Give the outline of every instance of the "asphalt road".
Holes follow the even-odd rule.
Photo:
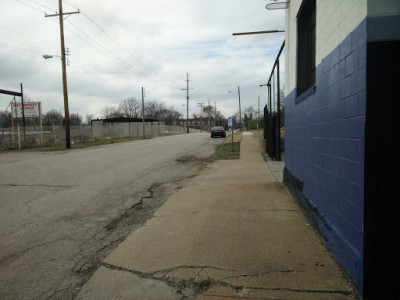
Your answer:
[[[209,134],[188,134],[69,151],[41,153],[0,153],[0,299],[72,299],[97,268],[101,260],[121,242],[130,233],[145,222],[170,194],[184,184],[184,179],[193,176],[208,162],[212,160],[215,146],[222,141],[218,139],[210,139]]]

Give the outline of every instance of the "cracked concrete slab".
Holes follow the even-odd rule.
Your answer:
[[[75,299],[87,299],[108,300],[113,299],[118,300],[131,299],[150,299],[159,300],[162,294],[162,299],[169,300],[181,299],[175,292],[176,291],[162,281],[150,279],[144,279],[139,276],[132,273],[118,270],[110,269],[101,266],[99,269],[81,290],[80,295]]]
[[[357,296],[351,283],[341,270],[319,236],[309,225],[295,202],[282,184],[275,181],[260,153],[261,149],[258,143],[252,136],[247,135],[242,138],[240,161],[218,161],[205,170],[188,184],[169,197],[164,204],[145,225],[134,232],[104,260],[103,266],[123,272],[130,272],[147,281],[160,280],[173,289],[179,299],[232,299],[236,298],[257,299],[263,298],[296,299],[356,299]],[[144,293],[140,299],[149,299]],[[99,280],[106,280],[97,273]],[[164,299],[161,293],[158,299]]]

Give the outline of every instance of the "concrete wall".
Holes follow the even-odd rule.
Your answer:
[[[116,137],[143,136],[143,130],[142,123],[126,123],[106,123],[99,125],[93,125],[92,128],[93,138]],[[145,136],[153,136],[173,134],[180,133],[186,133],[187,129],[183,126],[161,125],[146,123],[145,126]],[[190,128],[190,133],[202,132],[202,131]]]

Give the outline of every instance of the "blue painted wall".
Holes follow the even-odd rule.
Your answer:
[[[295,89],[285,99],[285,162],[287,170],[303,183],[303,194],[318,213],[318,226],[325,239],[328,246],[359,289],[363,291],[363,233],[364,211],[364,149],[366,107],[367,21],[365,20],[345,38],[341,44],[322,60],[317,67],[315,88],[308,91],[307,96],[296,97]]]

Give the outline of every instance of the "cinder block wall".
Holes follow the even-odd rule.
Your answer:
[[[327,245],[358,287],[362,292],[363,272],[364,154],[366,91],[366,45],[367,40],[366,27],[367,5],[366,1],[317,1],[316,30],[316,91],[307,97],[296,97],[296,85],[296,17],[302,1],[291,1],[287,15],[286,23],[288,30],[286,36],[288,47],[286,51],[285,116],[285,156],[286,172],[285,181],[301,182],[302,194],[316,221],[316,225],[325,238]]]

